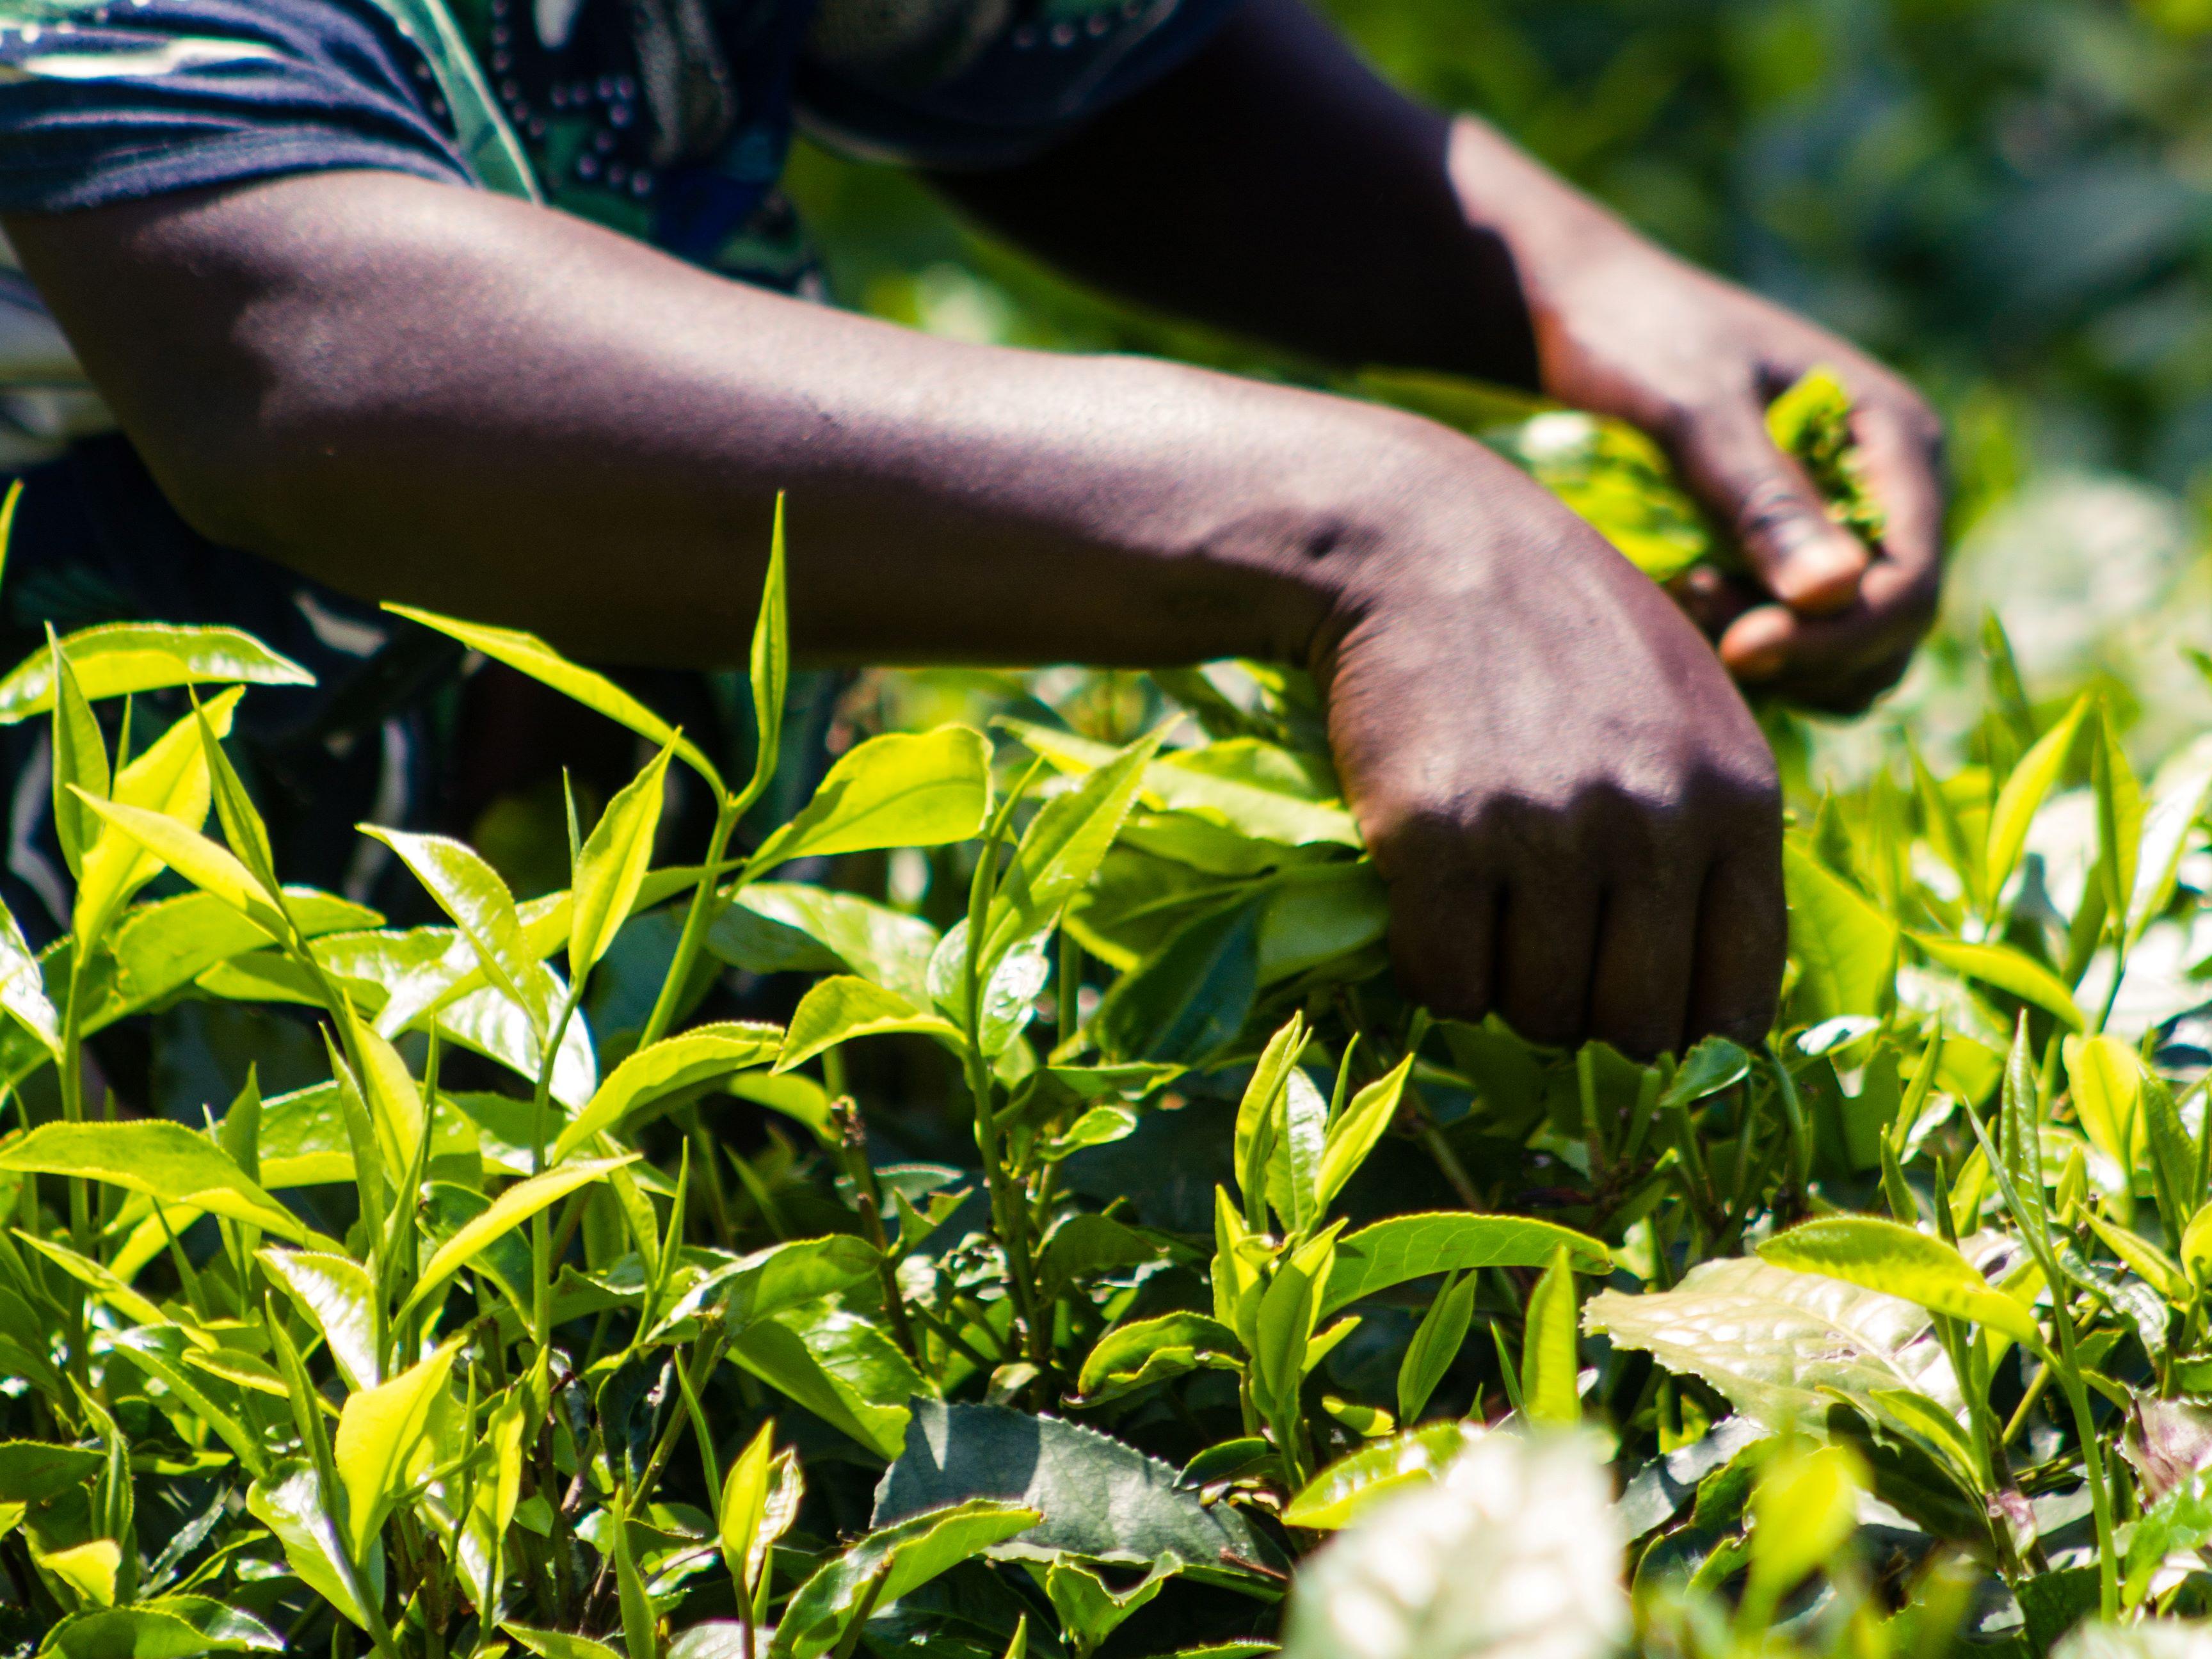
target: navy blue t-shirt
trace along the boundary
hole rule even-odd
[[[790,284],[796,238],[773,198],[795,118],[839,146],[877,158],[945,168],[1000,166],[1033,154],[1190,54],[1238,0],[0,0],[0,213],[64,210],[314,167],[380,167],[463,183],[477,173],[446,94],[465,76],[494,100],[546,200],[732,275]]]

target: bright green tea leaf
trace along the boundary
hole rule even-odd
[[[1318,1310],[1323,1318],[1352,1303],[1416,1278],[1495,1266],[1542,1267],[1552,1261],[1553,1250],[1565,1246],[1576,1272],[1600,1273],[1611,1270],[1612,1256],[1600,1242],[1550,1223],[1522,1218],[1447,1212],[1401,1215],[1342,1237]]]
[[[1767,1241],[1758,1252],[1765,1261],[1795,1271],[1821,1274],[1907,1300],[1929,1310],[1983,1325],[2039,1349],[2041,1333],[2031,1310],[1993,1286],[1950,1244],[1896,1223],[1869,1217],[1830,1217],[1809,1222]]]
[[[965,726],[945,726],[927,734],[889,733],[856,745],[836,762],[807,806],[766,840],[752,860],[749,873],[758,874],[793,859],[905,846],[927,847],[967,839],[981,831],[989,801],[988,744],[981,733]]]

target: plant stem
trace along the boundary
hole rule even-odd
[[[641,1050],[663,1038],[675,1020],[678,1005],[707,934],[720,910],[716,883],[728,842],[738,825],[737,802],[726,793],[720,803],[705,861],[673,956],[638,1046]]]
[[[532,1098],[532,1174],[543,1173],[545,1168],[546,1131],[551,1082],[562,1042],[582,997],[583,981],[570,987],[559,1015],[545,1040]],[[550,1220],[543,1207],[532,1218],[532,1338],[540,1349],[550,1346],[551,1260]]]
[[[865,1130],[857,1106],[848,1095],[833,1103],[832,1116],[838,1131],[838,1152],[855,1193],[855,1204],[862,1221],[865,1235],[878,1254],[878,1273],[886,1314],[896,1341],[909,1358],[920,1362],[922,1358],[908,1317],[905,1300],[897,1280],[896,1265],[882,1218],[882,1200],[879,1185],[867,1155]]]
[[[71,1125],[84,1121],[81,1008],[81,952],[73,951],[68,991],[64,1015],[62,1054],[58,1078],[64,1117]],[[81,1256],[91,1255],[89,1182],[80,1176],[69,1179],[71,1246]]]

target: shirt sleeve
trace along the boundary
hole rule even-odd
[[[851,155],[920,167],[948,169],[988,168],[1014,164],[1039,154],[1109,107],[1171,72],[1214,36],[1243,0],[1026,0],[996,5],[980,0],[918,0],[903,7],[885,7],[877,0],[820,0],[794,82],[799,118],[812,135]]]
[[[61,212],[281,173],[339,168],[392,169],[441,181],[471,182],[428,64],[371,0],[0,0],[0,212]]]

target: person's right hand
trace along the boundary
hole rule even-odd
[[[1468,454],[1422,500],[1398,544],[1370,559],[1344,593],[1315,653],[1342,783],[1390,893],[1392,953],[1402,988],[1440,1014],[1473,1020],[1494,1009],[1525,1037],[1552,1044],[1600,1037],[1638,1056],[1675,1049],[1710,1031],[1756,1042],[1774,1018],[1786,941],[1778,776],[1770,749],[1712,650],[1671,603],[1592,530],[1510,467]]]

